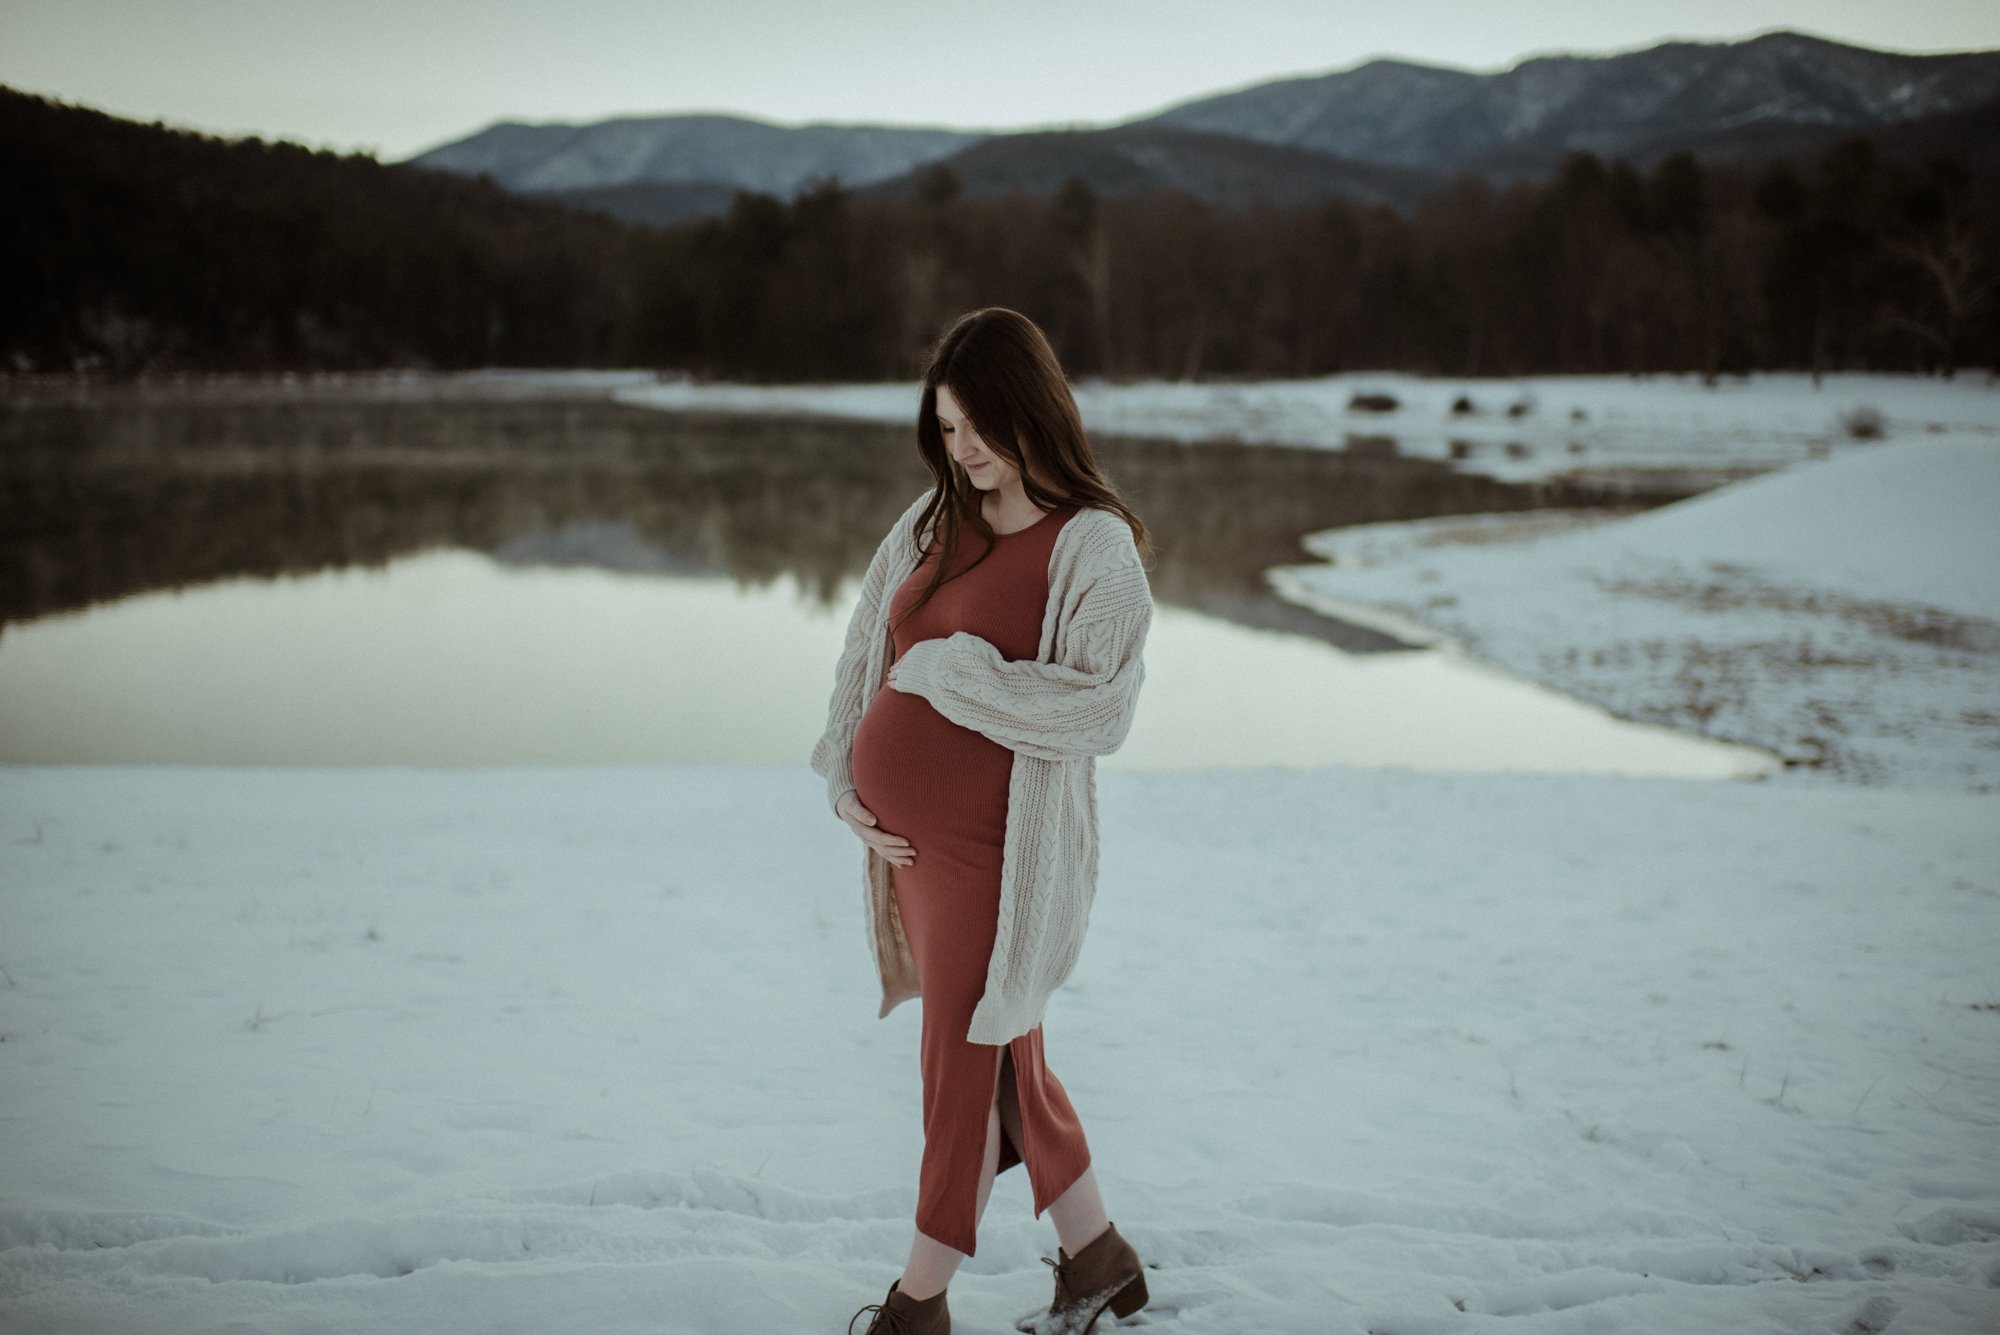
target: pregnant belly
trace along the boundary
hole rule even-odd
[[[924,837],[971,837],[997,846],[1004,838],[1007,801],[1014,754],[1009,748],[945,718],[923,697],[884,685],[872,699],[857,728],[850,755],[850,768],[860,802],[876,815],[880,828],[909,838],[921,855]]]

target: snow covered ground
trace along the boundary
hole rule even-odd
[[[1317,771],[1102,773],[1103,879],[1083,960],[1046,1019],[1050,1058],[1084,1115],[1112,1216],[1154,1268],[1147,1328],[1175,1332],[1985,1332],[2000,1327],[2000,829],[1994,797],[1966,793],[1584,776],[1474,776],[1333,767]],[[919,1140],[916,1002],[879,1021],[861,914],[859,849],[802,766],[484,770],[0,769],[0,1327],[13,1335],[208,1332],[835,1332],[886,1288],[907,1253]],[[999,1335],[1047,1295],[1054,1236],[1015,1171],[998,1183],[975,1255],[951,1285],[955,1331]]]
[[[1965,434],[1885,442],[1763,475],[1624,519],[1577,515],[1567,528],[1547,511],[1367,525],[1309,535],[1304,546],[1327,560],[1267,572],[1282,596],[1331,613],[1433,638],[1634,718],[1773,749],[1806,773],[1844,782],[1946,784],[1994,792],[2000,779],[2000,441]]]

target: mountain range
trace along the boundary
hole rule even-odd
[[[490,177],[514,192],[556,197],[633,221],[663,224],[725,212],[738,189],[789,197],[829,177],[863,194],[909,192],[937,165],[948,167],[969,195],[1051,191],[1073,176],[1112,198],[1178,189],[1221,208],[1338,196],[1408,212],[1442,184],[1469,173],[1500,187],[1512,179],[1543,179],[1575,150],[1626,161],[1643,170],[1677,150],[1740,166],[1809,155],[1844,136],[1867,135],[1890,157],[1913,161],[1950,153],[1985,183],[2000,178],[2000,50],[1919,55],[1879,51],[1782,29],[1735,42],[1670,41],[1630,53],[1532,56],[1501,72],[1479,73],[1384,57],[1326,74],[1282,79],[1191,100],[1100,128],[987,132],[921,127],[817,123],[791,127],[747,117],[713,114],[624,117],[585,124],[501,122],[406,159],[416,165]]]

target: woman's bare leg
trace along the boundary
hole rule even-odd
[[[1075,1182],[1049,1206],[1047,1211],[1057,1230],[1061,1247],[1073,1256],[1103,1233],[1109,1222],[1092,1167],[1087,1167]]]

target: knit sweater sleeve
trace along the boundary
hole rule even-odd
[[[1134,553],[1097,575],[1082,595],[1069,630],[1065,661],[1054,663],[1005,659],[990,641],[966,631],[915,643],[898,659],[891,687],[924,697],[946,718],[1022,753],[1053,760],[1109,755],[1123,743],[1131,725],[1144,675],[1143,649],[1154,612],[1148,580]]]
[[[810,768],[826,780],[829,805],[837,815],[840,796],[855,788],[851,775],[850,755],[852,743],[868,701],[867,669],[873,636],[883,634],[887,578],[908,511],[879,545],[864,575],[858,601],[846,631],[843,648],[836,663],[825,728],[811,751]]]

